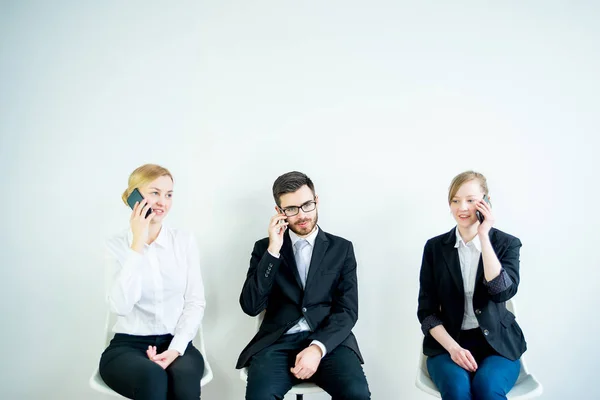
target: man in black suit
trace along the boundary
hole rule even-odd
[[[318,225],[318,199],[312,181],[305,174],[293,171],[278,177],[273,186],[276,214],[271,218],[268,229],[268,237],[255,242],[246,279],[240,297],[240,305],[247,315],[256,316],[265,310],[264,319],[258,332],[238,358],[237,368],[248,366],[247,400],[281,399],[293,385],[305,381],[315,382],[335,399],[371,399],[368,385],[361,365],[363,361],[356,339],[351,331],[358,318],[358,298],[356,264],[352,242],[325,232]]]

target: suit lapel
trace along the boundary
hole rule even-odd
[[[292,246],[292,242],[289,234],[289,230],[286,230],[284,237],[284,242],[281,249],[281,255],[284,261],[287,265],[292,271],[291,271],[295,278],[298,286],[302,289],[302,286],[295,259]]]
[[[443,241],[443,255],[453,281],[462,294],[464,291],[464,285],[460,266],[460,262],[457,249],[454,247],[456,243],[456,234],[455,228],[446,234],[446,236]]]
[[[311,283],[321,267],[322,261],[329,245],[328,239],[323,231],[319,226],[319,230],[315,242],[308,273],[306,284],[307,289]]]

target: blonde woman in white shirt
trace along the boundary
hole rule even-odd
[[[173,192],[173,178],[168,170],[158,165],[147,164],[138,168],[130,175],[127,189],[121,197],[127,205],[127,199],[136,188],[141,194],[144,200],[135,204],[130,219],[130,228],[108,240],[106,250],[108,273],[107,301],[111,311],[118,316],[114,328],[115,336],[101,357],[99,370],[104,382],[115,391],[128,398],[143,400],[196,400],[200,398],[200,382],[204,368],[204,361],[201,354],[191,343],[201,323],[205,306],[204,290],[200,271],[198,251],[194,236],[189,233],[162,225],[171,207]]]

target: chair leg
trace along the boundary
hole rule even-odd
[[[296,400],[303,400],[303,394],[297,394],[296,396]]]

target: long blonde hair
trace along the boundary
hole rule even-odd
[[[130,175],[128,181],[128,188],[123,192],[122,197],[123,202],[127,205],[127,199],[134,189],[149,184],[156,179],[162,176],[169,176],[173,182],[174,180],[169,170],[161,166],[154,164],[145,164],[135,169]]]

